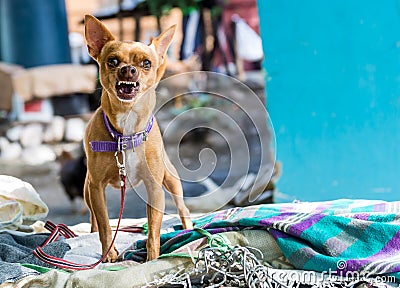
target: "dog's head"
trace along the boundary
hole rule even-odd
[[[110,101],[115,103],[119,102],[130,107],[150,88],[154,88],[157,82],[160,80],[165,69],[165,60],[167,50],[172,40],[175,30],[175,25],[169,28],[156,38],[148,45],[139,42],[127,41],[118,41],[104,25],[97,19],[90,15],[85,15],[85,36],[89,53],[93,59],[98,62],[100,69],[100,81],[108,96]]]

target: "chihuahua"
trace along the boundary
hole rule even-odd
[[[158,124],[152,115],[156,101],[155,87],[160,80],[165,70],[166,64],[166,53],[175,32],[175,26],[171,27],[154,39],[148,45],[138,42],[116,40],[109,30],[97,19],[90,15],[85,15],[85,36],[89,54],[98,63],[100,80],[103,89],[101,99],[101,104],[88,123],[85,134],[85,149],[87,157],[87,173],[85,181],[84,194],[85,200],[90,212],[91,232],[98,231],[102,247],[103,255],[107,254],[103,262],[115,262],[118,257],[118,252],[114,246],[110,247],[112,240],[112,234],[108,218],[105,195],[105,189],[108,184],[114,187],[121,187],[121,163],[126,165],[126,171],[130,184],[134,186],[144,183],[147,193],[147,214],[148,224],[147,261],[158,258],[160,251],[160,231],[165,205],[165,198],[163,186],[171,193],[176,206],[184,228],[193,229],[189,211],[184,203],[182,186],[175,169],[166,154]]]

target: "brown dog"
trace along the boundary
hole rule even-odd
[[[93,16],[85,15],[85,35],[89,53],[99,64],[100,72],[100,79],[103,89],[101,100],[101,106],[94,114],[87,126],[85,137],[85,146],[88,170],[85,182],[84,196],[90,211],[91,231],[98,231],[104,256],[112,241],[112,235],[108,219],[108,214],[106,206],[105,191],[106,186],[110,184],[114,187],[120,187],[120,171],[117,162],[124,164],[124,160],[122,156],[126,156],[126,172],[131,185],[136,186],[143,180],[148,194],[147,212],[148,224],[149,229],[147,247],[147,261],[159,257],[160,241],[160,229],[164,211],[165,201],[163,186],[170,192],[174,200],[184,228],[189,230],[193,227],[189,215],[189,211],[184,204],[182,186],[175,169],[168,158],[165,152],[161,135],[157,122],[152,120],[152,115],[156,100],[155,87],[164,72],[166,53],[175,32],[175,26],[171,27],[156,38],[148,45],[137,42],[117,41],[105,26]],[[113,246],[104,261],[113,262],[117,260],[118,252]]]

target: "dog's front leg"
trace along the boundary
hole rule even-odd
[[[97,221],[95,218],[95,215],[91,204],[91,200],[89,188],[89,183],[90,181],[88,175],[86,175],[86,177],[84,185],[84,199],[87,206],[90,212],[90,219],[91,229],[91,233],[96,232],[98,232]]]
[[[164,212],[165,206],[165,197],[164,192],[161,185],[153,182],[154,181],[148,181],[148,183],[145,182],[147,193],[147,209],[148,229],[147,252],[147,261],[153,260],[159,257],[160,250],[160,231]]]
[[[178,174],[175,168],[170,161],[166,153],[164,157],[166,166],[165,170],[163,182],[164,187],[170,192],[174,202],[176,206],[183,225],[184,229],[193,229],[193,225],[190,217],[190,213],[184,202],[183,197],[183,191],[181,182],[178,177]]]
[[[109,248],[111,244],[112,240],[112,234],[111,229],[108,218],[108,213],[106,204],[105,191],[105,187],[101,185],[95,183],[91,181],[86,184],[87,193],[85,190],[85,196],[88,196],[87,202],[90,203],[91,221],[92,228],[92,232],[98,229],[100,241],[102,245],[102,255],[105,255]],[[103,262],[115,262],[118,258],[118,252],[113,244]]]

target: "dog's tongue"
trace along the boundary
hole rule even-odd
[[[133,93],[134,87],[132,86],[124,86],[126,87],[122,87],[123,93],[128,94],[129,94]]]
[[[121,94],[130,94],[134,93],[134,87],[131,85],[122,85],[118,88],[118,92]]]

